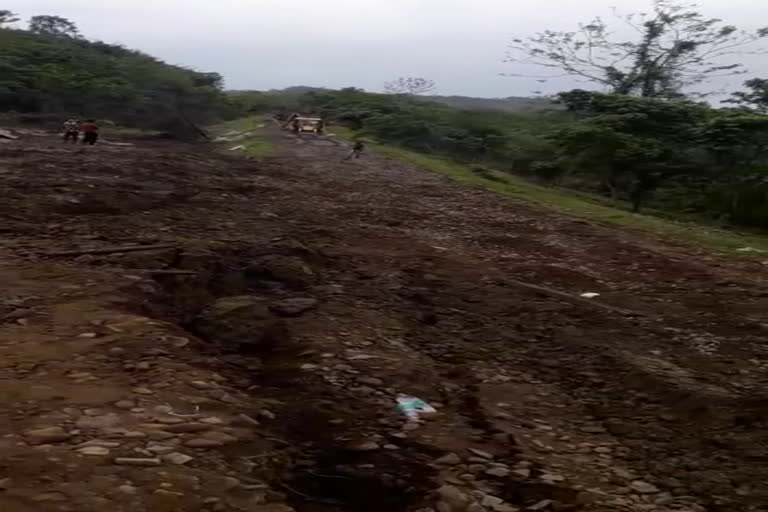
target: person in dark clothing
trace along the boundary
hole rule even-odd
[[[99,130],[98,126],[95,121],[91,119],[86,122],[82,125],[81,130],[83,133],[83,144],[93,145],[97,142],[99,135]]]
[[[64,135],[64,141],[67,142],[71,139],[73,143],[77,143],[79,136],[79,128],[80,130],[79,122],[75,119],[70,119],[63,124]]]
[[[356,159],[360,158],[361,155],[364,148],[364,143],[358,139],[355,143],[351,152],[347,156],[344,160],[348,160],[354,157]]]

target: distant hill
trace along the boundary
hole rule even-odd
[[[465,110],[513,112],[514,113],[538,111],[561,110],[558,106],[554,104],[548,98],[529,97],[484,98],[455,95],[450,96],[433,95],[429,96],[412,96],[413,99],[438,103]],[[264,92],[271,95],[298,96],[311,92],[331,92],[335,89],[307,86],[292,86],[281,89],[273,89]],[[231,91],[232,94],[247,94],[255,91]]]
[[[108,119],[127,125],[171,131],[179,135],[191,128],[190,122],[204,123],[216,116],[225,105],[226,98],[221,91],[222,77],[215,73],[203,73],[168,64],[143,53],[98,41],[90,41],[78,35],[43,34],[17,29],[0,28],[0,112],[11,111],[26,113],[51,114],[55,117],[72,116]]]
[[[545,98],[527,97],[485,98],[462,96],[445,96],[435,95],[433,96],[417,96],[416,98],[448,105],[459,109],[491,111],[518,112],[549,110],[558,110],[558,107],[551,102],[551,100]]]

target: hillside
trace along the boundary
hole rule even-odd
[[[549,110],[554,110],[558,109],[549,98],[523,97],[487,98],[454,95],[450,96],[430,95],[432,96],[417,96],[414,98],[448,105],[460,109],[511,112],[527,112]]]
[[[101,118],[132,126],[170,130],[183,130],[188,121],[202,123],[212,120],[225,106],[225,96],[221,93],[222,79],[217,73],[203,73],[167,64],[151,56],[119,46],[77,37],[34,33],[24,30],[0,29],[0,111],[5,111]]]

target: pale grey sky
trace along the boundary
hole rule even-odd
[[[2,0],[1,7],[21,14],[25,19],[36,14],[56,14],[75,21],[85,36],[139,49],[169,62],[205,71],[217,71],[225,77],[228,88],[265,89],[297,85],[338,87],[353,86],[380,91],[384,82],[399,76],[422,76],[436,81],[440,93],[492,97],[530,94],[534,90],[554,91],[574,84],[552,82],[543,86],[530,79],[508,78],[498,74],[516,71],[512,65],[501,62],[510,39],[548,29],[567,30],[598,15],[610,16],[612,6],[627,12],[647,10],[649,0],[227,0]],[[766,0],[701,0],[701,11],[746,29],[768,24]],[[754,59],[752,70],[768,75],[768,64],[759,70],[762,59]],[[734,85],[743,81],[743,76],[729,80]]]

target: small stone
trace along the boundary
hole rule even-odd
[[[316,308],[318,304],[318,300],[313,298],[295,298],[291,299],[285,299],[270,305],[269,310],[276,315],[286,317],[297,317],[310,310]]]
[[[161,460],[158,458],[137,458],[119,457],[114,460],[115,464],[119,465],[142,466],[156,466],[161,465]]]
[[[381,379],[373,377],[361,377],[356,380],[360,383],[371,386],[382,386],[385,382]]]
[[[126,352],[124,348],[118,347],[113,347],[108,350],[108,352],[112,355],[121,355],[125,353]]]
[[[484,459],[491,460],[495,457],[491,454],[487,452],[477,449],[471,448],[467,449],[473,454]]]
[[[524,468],[522,469],[516,469],[512,471],[515,474],[523,478],[529,478],[531,474],[531,470],[529,469]]]
[[[498,467],[494,467],[485,471],[485,474],[492,476],[499,477],[501,478],[506,477],[510,474],[510,470],[505,468]]]
[[[537,511],[542,510],[546,508],[551,506],[554,502],[552,500],[546,499],[540,501],[533,505],[529,507],[529,510]]]
[[[151,452],[156,454],[167,453],[172,452],[175,448],[171,446],[163,445],[149,445],[146,449]]]
[[[179,424],[169,425],[163,428],[167,431],[175,433],[192,433],[206,431],[212,427],[208,424],[200,423],[181,423]]]
[[[455,453],[449,453],[435,460],[435,464],[444,465],[456,465],[461,463],[461,457]]]
[[[138,492],[138,488],[131,485],[126,484],[118,487],[117,490],[125,494],[135,494]]]
[[[631,483],[630,486],[633,490],[642,494],[653,494],[661,492],[657,487],[649,483],[642,481],[636,480]]]
[[[398,450],[399,448],[397,445],[393,444],[385,444],[381,447],[387,450]]]
[[[0,490],[5,490],[9,489],[12,481],[11,478],[3,478],[1,479],[0,480]]]
[[[273,420],[276,419],[276,415],[272,412],[266,409],[263,409],[259,411],[258,415],[262,418],[269,420]]]
[[[47,427],[29,430],[24,433],[24,436],[28,438],[29,442],[33,444],[45,444],[62,442],[68,440],[71,436],[63,428],[56,426],[50,426],[52,427]]]
[[[104,429],[114,427],[121,423],[121,419],[119,415],[115,413],[109,413],[109,414],[98,416],[86,416],[82,417],[75,423],[78,428],[89,429]]]
[[[47,493],[42,493],[32,496],[32,500],[36,502],[58,502],[69,501],[68,497],[62,493],[58,492],[45,492]]]
[[[561,475],[557,474],[553,474],[545,473],[540,476],[542,480],[550,482],[561,482],[565,481],[565,477]]]
[[[580,429],[582,432],[589,433],[605,433],[606,429],[604,427],[598,426],[587,426]]]
[[[128,410],[133,408],[136,406],[135,402],[134,402],[130,400],[121,400],[119,401],[114,403],[114,406],[120,409],[124,409]]]
[[[484,507],[478,503],[472,503],[466,508],[466,512],[486,512]]]
[[[78,338],[93,338],[97,337],[97,333],[91,332],[86,332],[88,333],[83,333],[79,335],[78,334]]]
[[[209,389],[213,386],[209,383],[204,381],[192,381],[188,383],[191,384],[189,385],[198,389]]]
[[[104,456],[109,455],[110,451],[108,448],[99,446],[89,446],[80,448],[76,451],[82,455],[91,456]]]
[[[238,438],[234,436],[227,433],[214,431],[204,433],[201,437],[203,438],[220,442],[223,444],[228,444],[233,443],[238,441]]]
[[[198,420],[202,423],[209,425],[222,425],[226,423],[225,421],[217,417],[207,417],[209,418],[205,418]]]
[[[492,507],[496,505],[499,505],[503,503],[503,499],[490,495],[485,495],[481,501],[481,505],[485,507]]]
[[[193,457],[177,452],[166,454],[161,457],[163,461],[173,464],[178,465],[183,465],[193,460]]]
[[[141,370],[147,370],[151,369],[151,365],[148,361],[143,361],[136,364],[136,369]]]
[[[448,511],[456,511],[463,510],[467,507],[469,500],[468,496],[460,489],[458,487],[450,485],[443,485],[435,491],[440,497],[442,502],[448,505]],[[442,508],[439,503],[437,508]]]
[[[350,449],[354,451],[372,451],[377,450],[381,447],[378,443],[371,441],[362,441],[364,442],[355,443],[350,445]]]
[[[185,446],[193,448],[199,448],[203,449],[220,447],[224,445],[224,443],[220,441],[211,439],[199,438],[195,438],[184,442]]]
[[[593,450],[597,453],[602,454],[610,454],[612,451],[613,450],[609,447],[602,446],[601,447],[597,447]]]
[[[142,395],[150,395],[154,394],[154,391],[144,387],[137,387],[132,389],[132,392]]]

